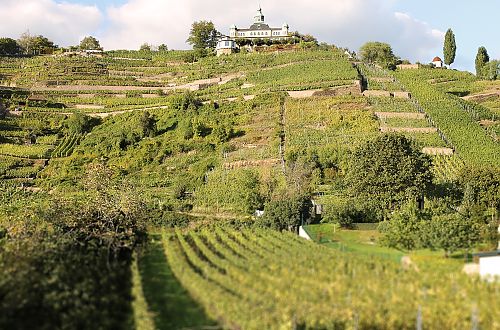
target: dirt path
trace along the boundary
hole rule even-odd
[[[436,133],[438,128],[432,127],[416,128],[412,127],[380,127],[380,131],[383,132],[398,132],[419,133]]]
[[[423,113],[415,112],[414,113],[410,112],[375,112],[376,116],[381,119],[386,118],[394,118],[415,119],[425,119],[426,117],[427,116]]]
[[[111,116],[132,112],[139,111],[144,111],[162,109],[167,109],[169,106],[158,106],[156,107],[150,107],[133,109],[116,111],[105,112],[89,113],[83,113],[86,115],[96,118],[105,118]],[[64,115],[69,116],[73,114],[73,112],[58,112],[38,111],[10,111],[9,114],[15,116],[21,116],[24,112],[29,113],[49,114]]]
[[[52,91],[130,91],[153,90],[161,90],[165,92],[185,89],[194,90],[201,85],[207,85],[216,84],[223,85],[234,79],[242,77],[244,73],[231,73],[220,77],[214,78],[196,80],[192,82],[177,86],[163,87],[154,87],[132,86],[105,86],[83,85],[60,86],[52,87],[34,87],[29,90],[37,92]]]
[[[496,89],[494,90],[487,91],[477,94],[469,95],[462,97],[465,100],[472,100],[481,102],[482,100],[494,97],[500,97],[500,90]]]
[[[281,160],[279,159],[265,159],[261,160],[244,160],[227,163],[224,163],[223,166],[224,169],[235,169],[242,168],[255,167],[268,166],[272,166],[280,164]]]
[[[422,149],[422,153],[430,155],[448,155],[450,156],[454,154],[454,150],[450,148],[446,148],[430,147],[425,147]]]

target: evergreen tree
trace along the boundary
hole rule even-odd
[[[476,75],[478,76],[482,76],[482,69],[485,65],[485,64],[489,62],[489,56],[485,47],[479,47],[478,50],[475,61]]]
[[[456,55],[456,47],[455,36],[451,28],[447,30],[445,37],[444,45],[443,49],[444,55],[444,62],[446,65],[450,65],[454,62]]]

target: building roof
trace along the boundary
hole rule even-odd
[[[490,251],[486,252],[474,253],[473,256],[476,256],[480,258],[487,257],[491,257],[500,256],[500,250],[495,250],[497,251]]]
[[[442,59],[439,57],[435,57],[432,62],[439,62],[437,61],[442,62]]]
[[[268,28],[255,29],[251,28],[247,29],[237,29],[237,31],[244,32],[248,32],[261,30],[264,31],[268,30],[275,31],[282,31],[282,29],[280,28],[274,28],[266,27]]]
[[[251,25],[249,29],[252,30],[266,30],[270,29],[269,25],[268,25],[264,23],[255,23]]]

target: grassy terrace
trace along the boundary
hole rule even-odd
[[[419,264],[431,260],[441,263],[443,253],[438,251],[433,251],[425,249],[408,252],[382,246],[379,241],[382,235],[377,229],[377,224],[359,224],[357,229],[353,230],[349,230],[341,229],[332,224],[321,224],[319,225],[311,225],[305,226],[305,229],[314,241],[323,245],[345,252],[370,256],[376,256],[399,262],[403,256],[408,255],[413,259],[419,261]],[[456,271],[460,271],[464,261],[464,255],[461,253],[455,253],[449,260],[449,266]]]

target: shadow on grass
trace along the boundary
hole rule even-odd
[[[139,259],[139,267],[144,295],[150,310],[153,314],[155,325],[157,329],[214,329],[217,323],[208,318],[201,307],[193,300],[189,294],[176,279],[169,266],[164,253],[160,235],[150,235],[154,240],[149,245],[143,256]]]

